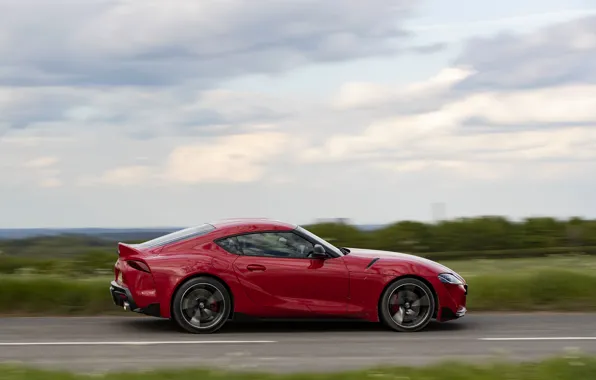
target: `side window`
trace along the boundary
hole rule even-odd
[[[229,252],[233,254],[241,255],[242,253],[241,249],[240,248],[239,243],[236,237],[228,237],[230,238],[223,239],[218,241],[217,243],[220,247]]]
[[[256,233],[238,236],[237,238],[241,249],[245,256],[251,256],[278,257],[283,258],[307,258],[309,254],[313,252],[314,247],[312,243],[291,232],[268,232],[266,233]]]

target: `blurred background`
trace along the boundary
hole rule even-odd
[[[497,2],[472,0],[260,1],[58,0],[0,0],[0,313],[7,315],[91,315],[116,313],[107,290],[116,257],[116,242],[140,242],[181,228],[228,217],[270,217],[302,225],[337,245],[407,252],[437,260],[462,273],[471,283],[469,310],[559,310],[596,311],[596,197],[596,3],[591,0],[504,0]]]

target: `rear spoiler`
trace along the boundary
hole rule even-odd
[[[119,257],[124,258],[126,258],[132,256],[141,254],[141,251],[135,248],[136,244],[130,244],[119,242],[118,245],[118,253]]]

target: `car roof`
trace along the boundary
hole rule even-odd
[[[297,225],[277,220],[266,218],[231,218],[227,219],[222,219],[208,223],[218,230],[228,230],[236,232],[252,231],[257,230],[291,230],[296,229]]]

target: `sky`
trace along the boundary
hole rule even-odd
[[[99,0],[0,0],[0,228],[57,227],[140,227],[187,226],[229,217],[267,217],[302,224],[322,218],[346,218],[360,224],[490,215],[500,215],[515,219],[533,216],[596,217],[596,0],[505,0],[494,2],[471,0]]]

